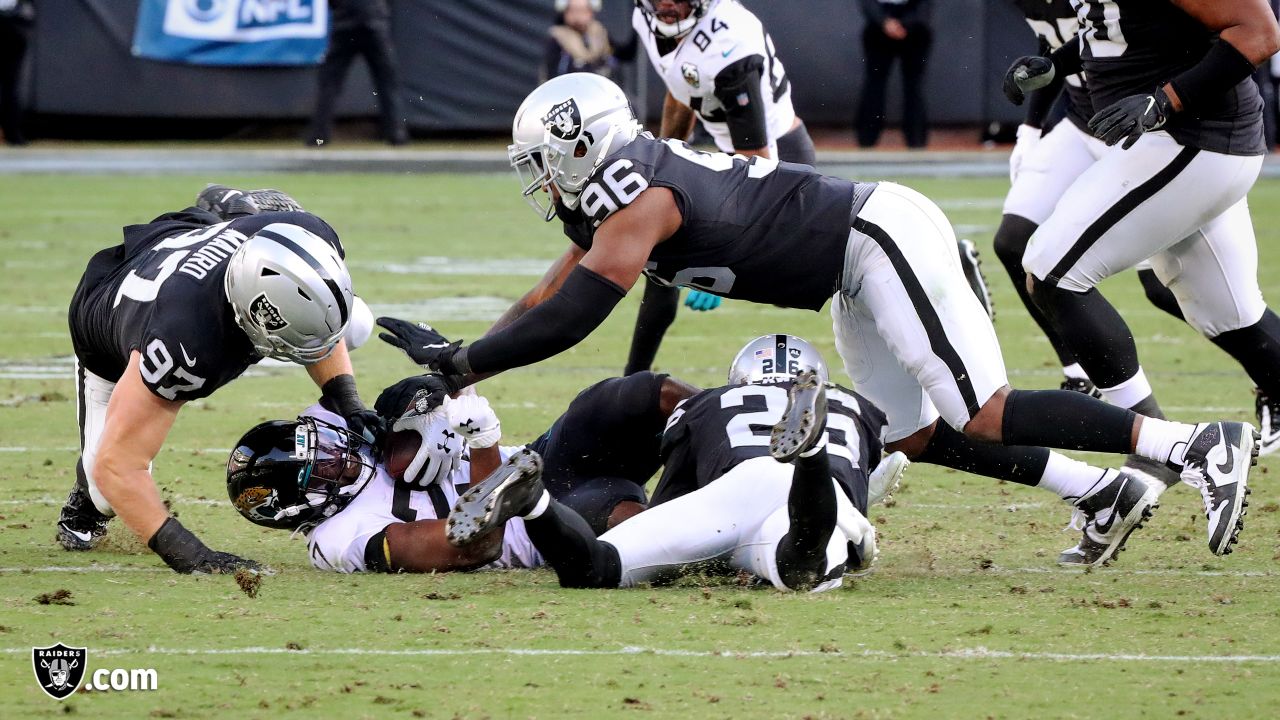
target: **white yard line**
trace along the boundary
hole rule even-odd
[[[139,654],[193,656],[282,655],[420,657],[487,656],[650,656],[739,659],[780,659],[796,657],[897,660],[919,658],[965,660],[1036,660],[1056,662],[1089,662],[1106,661],[1129,662],[1242,663],[1280,663],[1280,654],[1238,655],[1158,655],[1115,653],[1075,653],[1002,651],[980,647],[933,651],[891,651],[870,649],[858,651],[766,650],[685,650],[628,646],[615,649],[582,649],[570,648],[548,649],[500,648],[438,649],[383,649],[349,648],[291,649],[267,647],[218,648],[162,648],[153,646],[145,649],[89,649],[93,656],[133,655]],[[31,647],[16,648],[0,648],[0,653],[12,655],[28,655]]]

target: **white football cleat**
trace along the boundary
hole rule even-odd
[[[1239,422],[1199,423],[1188,444],[1181,476],[1184,481],[1200,490],[1205,506],[1209,547],[1215,555],[1229,554],[1244,525],[1243,518],[1247,511],[1248,475],[1250,468],[1257,463],[1259,433],[1251,424]]]
[[[885,502],[897,488],[906,468],[912,463],[903,452],[893,452],[881,460],[869,477],[868,498],[868,507]]]

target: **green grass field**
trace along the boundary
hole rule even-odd
[[[452,337],[475,338],[566,246],[557,228],[537,221],[509,176],[412,176],[275,175],[244,177],[0,176],[0,318],[0,687],[4,688],[0,717],[491,717],[588,718],[617,713],[646,717],[1274,717],[1280,705],[1280,523],[1269,458],[1255,470],[1248,526],[1236,554],[1220,560],[1206,550],[1199,494],[1179,487],[1113,568],[1085,574],[1054,566],[1058,551],[1075,543],[1067,508],[1046,492],[915,465],[892,506],[871,512],[882,538],[878,572],[823,596],[796,596],[707,579],[629,591],[563,591],[550,571],[424,576],[340,576],[311,570],[302,539],[244,523],[227,503],[222,478],[227,449],[249,425],[292,415],[314,400],[314,389],[299,369],[260,371],[185,409],[156,465],[156,479],[184,523],[213,546],[262,560],[277,570],[251,599],[228,577],[175,576],[116,523],[104,549],[74,556],[53,545],[53,522],[74,477],[77,435],[65,307],[89,254],[119,240],[118,227],[187,204],[204,181],[283,188],[333,224],[345,240],[357,290],[379,311],[430,320]],[[1248,378],[1215,347],[1147,305],[1133,276],[1111,279],[1103,288],[1129,318],[1164,406],[1173,418],[1253,418]],[[577,349],[536,367],[506,374],[480,386],[501,413],[508,441],[533,439],[579,390],[622,369],[638,299],[632,298]],[[998,308],[997,326],[1014,385],[1041,389],[1059,381],[1051,352],[1021,308],[989,248],[1005,181],[965,179],[909,182],[939,201],[960,230],[984,247]],[[759,333],[790,332],[812,339],[837,366],[828,316],[731,302],[711,314],[681,313],[659,357],[660,369],[707,386],[719,384],[736,348]],[[60,703],[45,696],[32,678],[29,649],[58,642],[89,648],[89,668],[156,668],[158,692],[81,692]],[[1263,182],[1252,195],[1265,293],[1280,298],[1280,182]],[[402,354],[376,341],[353,356],[366,395],[414,370]],[[68,604],[41,604],[37,597],[69,590]]]

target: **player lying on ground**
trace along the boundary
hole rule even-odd
[[[667,86],[658,137],[688,140],[697,119],[721,151],[809,165],[816,164],[813,142],[792,104],[791,79],[775,50],[774,43],[759,19],[737,0],[637,0],[631,23],[656,73]],[[625,373],[650,369],[665,333],[675,318],[679,304],[679,288],[649,278],[645,286]],[[989,310],[990,300],[973,243],[962,239],[958,245],[967,279]],[[695,310],[710,310],[720,305],[720,296],[691,288],[684,304]]]
[[[407,412],[395,421],[385,452],[345,429],[342,418],[317,404],[294,421],[272,421],[255,426],[237,444],[228,461],[228,493],[237,510],[249,521],[268,527],[306,532],[312,565],[320,569],[340,571],[426,572],[475,569],[483,566],[530,567],[542,564],[518,519],[496,526],[463,549],[446,543],[443,521],[461,489],[489,474],[520,448],[498,446],[501,433],[498,418],[483,398],[468,394],[446,399],[441,384],[429,377],[409,379],[388,390],[377,406],[405,408],[404,394],[418,387]],[[697,392],[693,387],[669,377],[646,372],[599,382],[580,393],[546,433],[528,445],[546,459],[545,485],[597,534],[643,510],[647,501],[643,486],[660,466],[659,439],[667,419],[678,402]]]
[[[404,349],[413,361],[444,372],[456,388],[510,368],[536,363],[576,345],[602,322],[643,273],[673,285],[695,286],[726,297],[817,311],[831,298],[837,348],[856,387],[888,415],[887,442],[911,458],[1047,489],[1075,504],[1084,527],[1083,545],[1095,564],[1107,563],[1155,506],[1159,491],[1137,478],[1070,459],[1040,446],[1144,456],[1174,466],[1188,479],[1213,485],[1216,502],[1206,506],[1211,551],[1223,554],[1238,535],[1254,441],[1252,425],[1225,422],[1194,425],[1151,419],[1074,392],[1011,390],[993,325],[961,273],[952,228],[937,206],[916,191],[891,183],[861,183],[820,175],[807,166],[697,152],[676,140],[660,141],[641,131],[624,93],[614,84],[595,75],[573,74],[553,79],[530,94],[516,114],[510,156],[519,174],[531,173],[523,193],[544,215],[555,207],[573,244],[535,287],[503,315],[487,335],[469,346],[450,342],[436,330],[382,317],[383,339]]]
[[[125,227],[123,243],[94,254],[70,303],[69,324],[75,353],[81,453],[76,466],[76,482],[58,519],[57,538],[66,550],[90,550],[105,533],[110,516],[116,515],[173,569],[180,573],[226,571],[255,563],[207,547],[166,510],[151,475],[151,465],[185,401],[207,397],[265,357],[300,363],[351,426],[374,434],[381,421],[359,399],[343,339],[355,302],[341,244],[333,228],[277,191],[242,192],[214,186],[199,194],[197,206],[160,216],[149,223]]]
[[[1053,5],[1027,0],[1018,2],[1046,41],[1042,49],[1057,48],[1063,71],[1054,70],[1052,83],[1030,95],[1028,122],[1038,124],[1061,85],[1066,88],[1067,118],[1039,141],[1031,127],[1019,129],[1020,166],[1011,159],[1013,182],[995,241],[997,251],[1029,311],[1045,331],[1069,375],[1063,386],[1100,393],[1111,403],[1163,419],[1127,326],[1093,285],[1133,264],[1152,303],[1188,323],[1238,361],[1257,387],[1256,409],[1264,454],[1280,446],[1280,319],[1266,306],[1257,282],[1257,247],[1245,197],[1265,148],[1262,139],[1262,105],[1246,59],[1230,57],[1276,33],[1275,20],[1264,3],[1227,23],[1211,16],[1246,4],[1208,3],[1160,2],[1084,3],[1078,17],[1087,19],[1080,42],[1076,10],[1064,0]],[[1121,110],[1146,97],[1162,78],[1205,95],[1194,113],[1168,115],[1166,126],[1154,127],[1130,149],[1110,146],[1129,135],[1106,134],[1101,118],[1123,118]],[[1055,68],[1048,57],[1017,60],[1006,78],[1006,91],[1015,103],[1025,96],[1014,73]],[[1125,468],[1153,476],[1168,486],[1179,476],[1156,464],[1132,459]],[[1040,274],[1029,284],[1024,259]],[[1062,78],[1083,63],[1089,72]],[[1214,29],[1225,32],[1214,51]],[[1210,76],[1217,87],[1202,84]],[[1140,135],[1146,122],[1133,128]],[[1041,83],[1046,75],[1031,73]]]
[[[448,539],[463,548],[514,518],[523,518],[528,536],[565,587],[588,588],[628,587],[641,583],[666,581],[691,570],[747,571],[783,590],[821,591],[839,587],[845,572],[867,569],[876,557],[875,531],[866,518],[869,471],[880,459],[884,415],[865,399],[828,383],[825,365],[815,349],[800,338],[779,335],[762,337],[744,347],[731,366],[729,385],[699,393],[679,404],[661,438],[665,467],[650,508],[597,537],[580,517],[557,501],[540,480],[544,466],[537,453],[527,449],[509,458],[496,472],[463,494],[448,517]]]

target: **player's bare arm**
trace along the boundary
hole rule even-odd
[[[555,294],[563,284],[569,274],[582,258],[586,252],[572,243],[564,254],[554,262],[537,284],[500,316],[485,334],[489,335],[508,326],[526,312]]]
[[[140,352],[134,351],[125,372],[116,386],[108,406],[104,433],[94,466],[94,471],[99,490],[123,522],[144,542],[153,537],[169,516],[148,468],[159,451],[172,426],[183,403],[164,399],[152,393],[143,382],[139,368]]]
[[[1233,77],[1243,72],[1246,76],[1280,50],[1280,28],[1266,0],[1170,0],[1173,4],[1200,22],[1207,28],[1219,33],[1220,44],[1230,45],[1230,49],[1220,47],[1210,53],[1201,64],[1181,76],[1163,87],[1174,111],[1180,112],[1193,98],[1184,99],[1181,94],[1198,90],[1192,72],[1204,65],[1204,70],[1220,76]],[[1192,81],[1188,87],[1187,79]]]
[[[682,219],[673,194],[670,190],[660,187],[650,187],[642,192],[632,204],[614,213],[600,225],[595,234],[592,249],[586,253],[580,264],[628,291],[639,278],[654,247],[674,234],[680,226]]]
[[[694,111],[674,98],[669,90],[665,95],[659,134],[660,137],[668,137],[682,140],[687,139],[692,132],[696,119]]]

